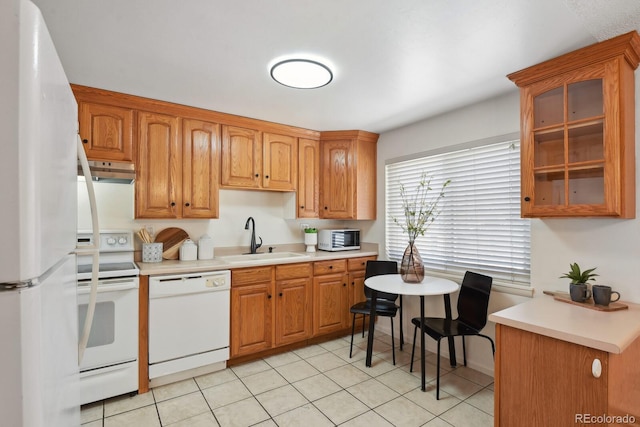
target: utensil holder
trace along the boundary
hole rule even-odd
[[[142,243],[142,262],[162,262],[163,247],[163,243]]]

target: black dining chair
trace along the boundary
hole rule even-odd
[[[458,318],[452,319],[426,317],[422,319],[425,333],[437,341],[437,373],[436,396],[439,401],[440,367],[440,343],[442,338],[448,338],[458,336],[462,336],[464,366],[467,365],[466,357],[465,336],[478,336],[488,339],[491,344],[493,354],[495,358],[495,346],[493,341],[490,337],[480,333],[487,323],[488,307],[492,282],[492,277],[467,271],[462,282],[457,303]],[[414,326],[414,335],[410,371],[413,369],[413,361],[415,350],[416,335],[417,331],[422,325],[419,317],[411,319]]]
[[[382,292],[378,292],[375,312],[377,316],[389,317],[391,321],[392,352],[393,362],[395,366],[395,353],[394,336],[393,319],[400,308],[400,314],[402,319],[402,309],[395,304],[395,302],[398,298],[398,294],[393,294]],[[350,311],[353,315],[352,322],[352,329],[350,351],[350,358],[352,357],[353,341],[355,326],[356,315],[360,313],[363,317],[363,325],[362,336],[364,337],[365,322],[366,316],[370,315],[371,305],[371,296],[372,290],[365,285],[364,287],[365,301],[359,302],[350,307]],[[393,261],[369,260],[366,265],[365,272],[365,280],[370,277],[387,274],[398,274],[397,262]]]

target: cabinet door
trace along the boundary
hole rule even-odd
[[[295,191],[297,184],[298,158],[298,143],[297,138],[289,136],[267,133],[263,133],[263,146],[262,187],[266,189],[286,191]]]
[[[231,357],[249,354],[271,348],[272,344],[272,309],[273,303],[271,283],[264,283],[231,288]]]
[[[291,343],[301,341],[311,336],[312,330],[311,304],[312,296],[312,285],[310,277],[299,279],[288,280],[276,283],[275,310],[276,310],[275,331],[275,335],[276,345],[282,345]]]
[[[189,119],[183,119],[182,127],[183,165],[182,218],[217,218],[219,203],[218,195],[219,181],[219,140],[220,128],[218,124]]]
[[[314,323],[314,335],[319,335],[343,329],[348,326],[349,302],[349,289],[347,286],[348,274],[336,274],[314,277],[313,309]]]
[[[496,358],[496,426],[522,426],[524,419],[527,425],[563,427],[576,424],[576,414],[607,414],[608,353],[502,325],[497,325],[498,331],[496,335],[498,354]],[[602,362],[602,373],[599,379],[592,375],[592,361],[597,358]]]
[[[365,271],[358,271],[356,272],[350,272],[348,280],[349,288],[349,307],[359,302],[366,301],[366,297],[364,293],[364,289]],[[356,327],[359,329],[362,325],[362,316],[357,316],[356,323]],[[351,322],[354,316],[348,316],[349,326],[351,326]]]
[[[298,169],[297,208],[297,218],[319,218],[319,191],[320,169],[320,156],[319,149],[320,145],[319,141],[300,138],[299,143]]]
[[[179,122],[177,117],[150,112],[138,112],[138,118],[139,140],[138,145],[138,165],[137,178],[135,183],[136,197],[135,207],[136,213],[136,218],[180,218],[182,213],[182,152],[179,139]]]
[[[334,219],[352,219],[354,216],[354,207],[353,200],[355,196],[353,182],[353,145],[352,140],[332,140],[330,141],[322,141],[322,169],[323,173],[321,192],[321,218]]]
[[[87,157],[91,160],[100,160],[128,162],[133,162],[133,135],[134,113],[132,109],[80,101],[79,110],[79,131]]]
[[[221,167],[221,186],[235,188],[250,188],[255,189],[261,187],[262,159],[262,142],[260,132],[255,130],[224,125],[222,126]]]

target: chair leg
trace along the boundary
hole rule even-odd
[[[402,352],[404,343],[403,324],[403,304],[402,295],[399,296],[400,306],[399,310],[400,316],[400,327],[399,325],[400,331],[400,349]]]
[[[355,329],[355,321],[356,315],[357,314],[353,313],[352,324],[352,330],[350,348],[350,359],[352,356],[353,341]],[[364,321],[363,324],[364,325]],[[364,326],[362,327],[364,328]]]
[[[365,327],[366,323],[366,316],[364,313],[362,316],[363,321],[362,330],[362,338],[364,338]],[[355,317],[355,314],[354,315]]]
[[[438,401],[439,399],[439,395],[440,375],[440,362],[441,364],[440,357],[440,349],[441,339],[437,339],[437,376],[436,393],[436,397]]]
[[[467,366],[466,353],[465,340],[465,336],[461,336],[462,340],[463,352],[463,356],[464,366]]]
[[[495,360],[495,345],[493,340],[488,336],[479,334],[478,336],[485,338],[491,343],[493,356]]]
[[[395,357],[395,351],[394,336],[393,317],[390,316],[391,326],[392,347],[392,356],[393,364],[395,367],[396,362]]]
[[[410,372],[412,372],[413,371],[413,367],[415,350],[415,344],[417,332],[417,326],[414,327],[413,343],[411,357]]]

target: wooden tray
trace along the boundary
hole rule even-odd
[[[615,311],[628,309],[627,305],[621,302],[613,302],[606,306],[598,305],[594,303],[593,299],[590,299],[584,302],[580,302],[572,301],[568,294],[562,294],[554,293],[554,299],[558,301],[580,306],[599,311]]]

